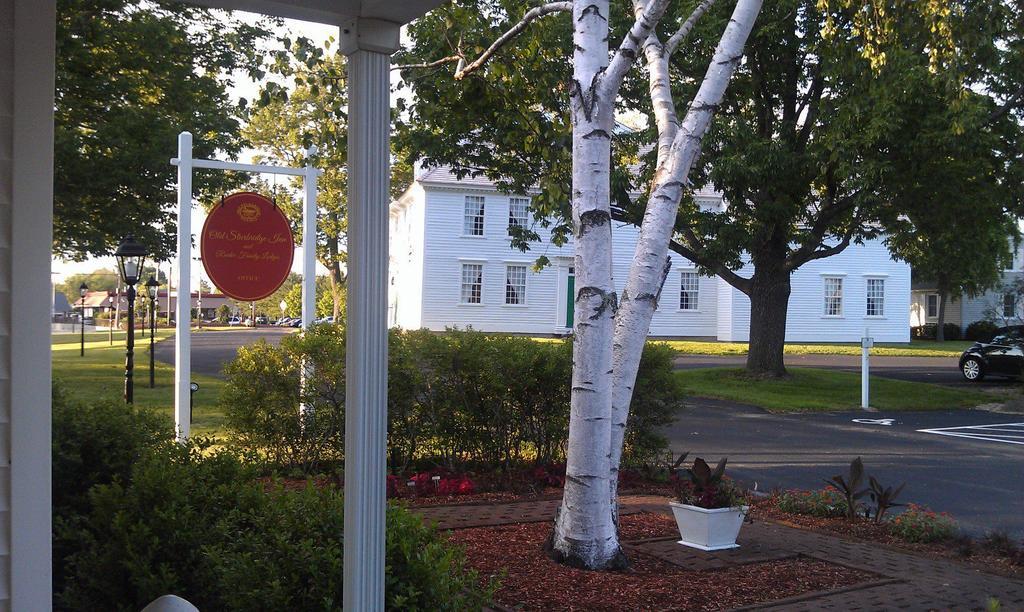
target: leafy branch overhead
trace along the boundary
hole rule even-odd
[[[138,3],[127,0],[62,0],[58,1],[55,117],[54,254],[76,260],[109,254],[126,234],[133,233],[157,259],[166,259],[175,247],[176,227],[173,207],[176,201],[176,174],[169,162],[179,132],[186,129],[196,134],[194,154],[198,157],[232,156],[244,146],[239,137],[243,113],[227,96],[236,74],[259,79],[263,59],[260,45],[276,22],[268,19],[249,24],[226,13],[177,3]],[[193,183],[197,193],[212,197],[240,183],[238,176],[221,173],[197,173]]]
[[[281,48],[273,52],[269,70],[274,77],[288,84],[284,85],[272,79],[265,82],[258,100],[242,133],[259,153],[257,160],[293,166],[305,165],[306,149],[315,144],[318,151],[313,163],[324,171],[318,179],[317,260],[329,271],[335,303],[334,317],[340,316],[343,302],[347,240],[347,128],[347,87],[345,57],[338,53],[334,40],[328,40],[321,48],[303,36],[294,40],[285,37],[279,40]],[[281,202],[292,222],[296,241],[301,241],[300,221],[302,217],[301,178],[288,183],[268,185],[272,190],[281,189]],[[411,177],[411,167],[398,162],[392,166],[392,193],[397,196],[408,184]]]

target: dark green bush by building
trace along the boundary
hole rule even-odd
[[[985,320],[981,320],[970,323],[965,329],[964,336],[964,340],[987,342],[991,340],[997,331],[999,326],[993,322]]]
[[[253,464],[226,450],[214,451],[203,441],[177,445],[151,414],[123,406],[72,404],[59,394],[54,400],[55,536],[55,608],[62,610],[138,610],[157,597],[169,593],[180,595],[204,610],[334,610],[342,608],[343,500],[340,490],[308,487],[297,492],[257,481]],[[387,513],[386,606],[392,610],[478,610],[489,600],[489,592],[480,588],[477,575],[466,568],[463,554],[408,511],[391,506]]]
[[[563,461],[568,430],[572,351],[570,341],[539,342],[528,338],[453,330],[440,334],[423,330],[408,332],[392,331],[389,338],[388,454],[391,470],[401,473],[423,462],[454,470],[470,466],[506,472],[517,466]],[[285,471],[297,468],[307,472],[320,470],[341,459],[344,413],[344,329],[340,326],[315,326],[303,337],[289,337],[278,348],[263,343],[240,349],[238,358],[226,367],[227,386],[221,401],[229,427],[241,447],[260,454]],[[682,396],[672,372],[673,350],[661,344],[646,347],[640,366],[626,439],[625,463],[645,463],[662,454],[668,443],[658,431],[673,420]],[[303,427],[297,407],[301,401],[312,407],[313,423]],[[309,369],[301,387],[299,372],[304,362]]]

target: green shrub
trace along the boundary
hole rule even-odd
[[[405,473],[415,461],[427,461],[453,469],[471,464],[506,472],[525,463],[547,465],[563,460],[568,429],[572,357],[571,341],[540,342],[527,338],[452,329],[441,335],[424,330],[407,332],[392,331],[389,336],[388,455],[392,470]],[[243,448],[261,453],[277,466],[314,472],[327,461],[340,460],[344,427],[344,330],[342,326],[315,326],[310,332],[285,339],[280,347],[260,344],[240,349],[238,358],[226,367],[227,386],[221,397],[228,425]],[[673,351],[668,346],[652,344],[645,349],[640,365],[625,442],[625,464],[652,463],[668,445],[659,430],[674,419],[682,395],[672,369]],[[302,426],[297,407],[301,399],[313,408],[313,421]],[[299,387],[299,370],[304,360],[313,365],[302,391]]]
[[[77,401],[70,399],[62,384],[58,382],[53,386],[52,409],[52,464],[53,506],[57,516],[65,513],[80,514],[88,508],[87,493],[92,486],[127,479],[133,465],[147,451],[173,438],[173,427],[167,420],[151,411],[111,401]]]
[[[888,523],[890,531],[898,537],[908,542],[917,543],[924,543],[951,540],[957,533],[958,529],[955,521],[945,513],[937,513],[915,504],[909,504],[907,510],[897,515]]]
[[[220,396],[220,404],[225,411],[227,424],[240,448],[260,454],[277,466],[315,472],[326,462],[340,460],[344,437],[344,327],[331,325],[313,325],[306,333],[286,336],[278,347],[262,342],[239,348],[237,358],[225,366],[226,385]],[[298,407],[304,403],[309,409],[309,417],[304,423]],[[302,377],[303,364],[308,364],[307,375]]]
[[[53,386],[52,411],[52,460],[53,564],[54,589],[60,591],[68,571],[64,561],[78,550],[79,543],[75,535],[90,507],[88,492],[93,486],[128,481],[133,466],[147,453],[171,440],[174,429],[167,420],[147,410],[109,401],[72,401],[59,382]]]
[[[847,516],[847,503],[843,495],[833,487],[820,490],[811,491],[805,490],[790,490],[780,493],[776,498],[777,507],[782,511],[791,514],[806,515],[824,518],[838,518]]]
[[[648,343],[642,355],[634,388],[623,453],[623,465],[652,465],[657,463],[668,447],[668,439],[661,433],[665,427],[673,422],[682,406],[682,382],[674,373],[674,359],[677,353],[666,344]]]
[[[985,320],[980,320],[970,323],[966,328],[964,334],[964,340],[987,342],[992,339],[999,327],[993,322]]]
[[[93,509],[77,534],[82,544],[68,564],[72,572],[57,600],[58,608],[81,610],[137,610],[164,593],[176,593],[205,610],[295,610],[340,609],[342,599],[343,503],[340,491],[310,487],[292,492],[271,484],[270,489],[254,481],[252,469],[228,451],[212,452],[200,442],[187,445],[169,445],[143,458],[133,468],[129,482],[95,486],[91,494]],[[419,610],[479,610],[489,598],[490,589],[480,590],[477,573],[467,570],[462,553],[448,546],[436,532],[403,509],[388,510],[386,564],[388,609]]]

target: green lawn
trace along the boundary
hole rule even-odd
[[[934,357],[958,357],[960,353],[973,343],[969,341],[950,341],[942,342],[915,340],[908,344],[876,344],[871,351],[871,355],[882,356]],[[748,351],[748,343],[705,341],[668,340],[659,342],[669,345],[681,354],[704,355],[746,355]],[[785,353],[792,355],[816,354],[829,355],[861,355],[860,343],[824,343],[804,344],[794,343],[785,345]]]
[[[791,376],[785,380],[752,379],[740,368],[702,368],[676,372],[687,395],[730,400],[761,407],[773,412],[796,412],[858,409],[860,405],[860,374],[809,368],[788,368]],[[871,377],[871,406],[883,410],[923,410],[963,408],[999,400],[981,391],[957,389],[935,385]]]
[[[86,400],[106,398],[121,401],[123,392],[125,352],[124,345],[125,332],[115,333],[114,346],[109,346],[106,331],[86,334],[86,357],[79,356],[79,336],[68,334],[53,335],[53,378],[61,380],[74,396]],[[136,405],[153,408],[173,419],[173,367],[156,361],[155,388],[149,389],[149,337],[143,340],[137,332],[136,337],[134,392]],[[195,397],[192,431],[198,434],[216,434],[223,430],[224,416],[217,403],[224,382],[216,378],[195,374],[191,378],[201,386]],[[173,335],[173,330],[157,330],[157,340]]]

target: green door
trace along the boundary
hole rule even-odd
[[[566,308],[565,319],[565,327],[571,329],[573,328],[574,322],[574,308],[575,292],[574,287],[575,283],[574,268],[569,268],[567,279]]]

